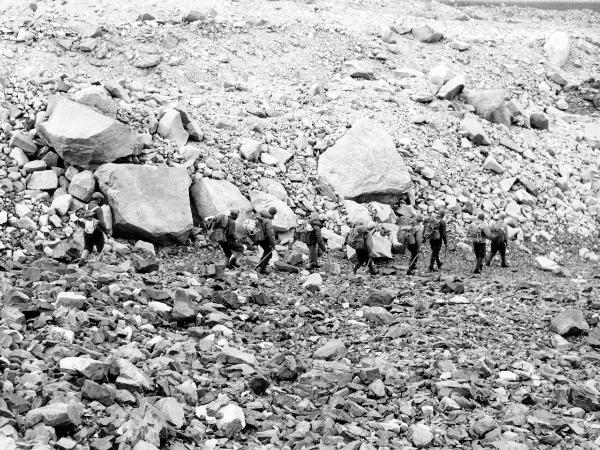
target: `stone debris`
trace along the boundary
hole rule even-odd
[[[84,8],[76,2],[3,3],[0,32],[3,72],[0,96],[0,285],[0,365],[2,376],[0,448],[64,449],[305,448],[596,448],[599,444],[596,421],[600,406],[597,278],[600,175],[595,167],[600,142],[597,15],[594,11],[469,7],[428,2],[387,2],[385,12],[363,1],[325,4],[229,2],[189,11],[169,0],[156,8],[132,2],[130,8]],[[275,205],[277,242],[268,274],[255,273],[261,250],[245,239],[246,251],[235,254],[240,267],[225,268],[220,246],[209,239],[205,219],[237,207],[240,238],[245,220]],[[407,278],[402,234],[417,214],[429,215],[444,207],[450,235],[440,272],[428,274],[429,244],[422,245],[416,275]],[[479,210],[491,222],[506,212],[509,268],[500,268],[497,259],[474,277],[469,227]],[[354,276],[346,236],[355,223],[367,224],[373,235],[373,258],[380,274],[371,276],[363,265]],[[295,227],[314,212],[326,217],[322,232],[328,251],[307,271],[309,247],[296,239]],[[103,253],[80,261],[85,238],[79,209],[98,204],[97,218],[107,231]]]

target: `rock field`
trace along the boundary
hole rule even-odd
[[[428,1],[382,0],[221,1],[1,0],[0,14],[0,450],[286,449],[389,449],[418,448],[533,449],[600,448],[600,307],[598,266],[600,259],[600,13],[583,10],[558,11],[498,6],[455,7]],[[235,206],[241,210],[239,222],[272,205],[279,209],[273,223],[279,238],[271,274],[262,277],[253,270],[260,256],[251,250],[241,258],[241,269],[224,270],[221,251],[207,239],[202,220]],[[417,213],[429,214],[440,208],[446,208],[450,238],[441,273],[426,273],[429,249],[424,249],[417,276],[406,277],[407,257],[397,254],[399,228]],[[466,229],[480,210],[492,219],[505,211],[509,222],[509,270],[493,264],[476,277]],[[75,212],[101,196],[102,220],[112,233],[102,259],[78,265],[83,233]],[[355,222],[371,222],[380,276],[353,276],[344,237]],[[328,254],[319,273],[306,271],[307,246],[294,240],[295,225],[314,211],[325,214]]]

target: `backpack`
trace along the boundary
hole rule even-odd
[[[499,227],[495,221],[494,223],[490,228],[490,230],[491,240],[498,241],[504,241],[506,240],[505,229],[500,226]]]
[[[477,242],[485,242],[485,234],[483,230],[483,224],[479,221],[478,221],[471,224],[468,230],[468,237],[474,241]]]
[[[355,250],[360,250],[366,248],[366,236],[362,233],[359,232],[357,228],[353,228],[348,234],[346,240],[347,244]]]
[[[439,219],[429,218],[425,224],[423,235],[424,239],[435,240],[441,240],[440,226],[441,222]]]
[[[84,232],[87,234],[92,234],[95,232],[98,222],[97,220],[90,218],[84,220]]]
[[[310,245],[314,244],[314,235],[313,228],[310,223],[306,221],[301,223],[296,227],[295,232],[295,236],[296,240],[304,243]]]
[[[224,214],[221,214],[214,217],[207,219],[208,237],[212,240],[216,242],[227,242],[226,230],[228,225],[228,216]]]
[[[253,214],[250,218],[244,221],[243,225],[246,235],[250,238],[253,243],[258,243],[264,241],[266,237],[266,234],[264,228],[264,222],[262,218],[257,214]]]

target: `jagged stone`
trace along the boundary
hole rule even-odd
[[[49,103],[50,116],[48,120],[39,124],[37,128],[39,134],[63,159],[71,164],[86,168],[95,166],[134,154],[137,149],[136,136],[124,125],[114,119],[101,114],[86,106],[62,97],[52,99]]]
[[[553,330],[562,336],[589,331],[589,327],[582,310],[575,308],[567,308],[554,317],[551,322]]]
[[[158,134],[164,138],[172,141],[178,146],[182,147],[187,143],[189,136],[188,132],[184,128],[180,112],[174,109],[168,109],[161,118],[158,124]]]
[[[68,193],[82,202],[87,203],[91,200],[96,188],[96,180],[92,171],[88,170],[85,170],[74,175],[69,185]]]
[[[348,199],[359,201],[369,201],[373,200],[385,203],[395,203],[408,189],[411,179],[406,166],[402,158],[396,150],[392,137],[376,123],[368,119],[360,119],[354,123],[350,131],[322,154],[319,160],[318,173],[325,181],[333,187],[338,194]]]

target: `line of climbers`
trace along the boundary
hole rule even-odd
[[[439,256],[443,245],[447,251],[448,243],[448,233],[444,210],[440,210],[426,218],[419,214],[407,225],[400,228],[398,240],[402,247],[410,253],[407,274],[412,275],[416,270],[423,243],[429,242],[431,253],[429,265],[429,271],[433,272],[442,268],[443,263]],[[479,213],[476,220],[472,223],[467,235],[471,239],[476,260],[475,273],[481,273],[484,263],[489,266],[496,253],[500,254],[502,267],[507,267],[506,256],[508,233],[505,214],[501,213],[495,221],[487,224],[484,213]],[[244,240],[250,245],[259,245],[263,251],[261,259],[256,267],[261,274],[265,273],[275,247],[276,241],[272,221],[278,211],[274,206],[259,214],[255,214],[244,222]],[[233,209],[227,214],[219,215],[206,221],[209,237],[220,245],[227,259],[226,267],[231,268],[238,267],[235,253],[243,253],[247,247],[239,241],[236,232],[236,221],[239,216],[239,210]],[[296,229],[295,238],[309,246],[309,269],[319,268],[319,258],[327,252],[327,246],[323,238],[321,230],[326,219],[325,215],[314,213]],[[353,268],[355,274],[365,264],[372,275],[378,273],[372,258],[373,250],[373,235],[366,224],[358,224],[346,235],[346,244],[354,250],[356,255],[356,262]],[[491,243],[490,252],[486,259],[486,245],[488,239]]]

